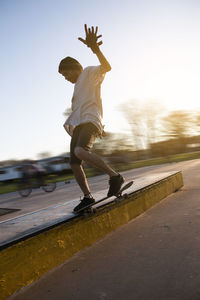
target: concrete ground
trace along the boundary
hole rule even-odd
[[[69,261],[48,273],[39,280],[9,298],[16,300],[30,300],[34,299],[51,300],[79,300],[92,299],[105,300],[109,299],[122,300],[159,300],[166,299],[195,300],[200,299],[200,180],[200,160],[196,160],[185,163],[183,169],[184,187],[178,192],[170,196],[136,219],[118,229],[90,247],[78,253]]]

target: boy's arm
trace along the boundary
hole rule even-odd
[[[79,37],[78,39],[90,48],[97,56],[101,65],[103,73],[108,72],[111,70],[111,67],[109,63],[101,51],[99,47],[103,42],[102,41],[98,42],[98,39],[103,36],[101,35],[97,36],[98,27],[96,27],[95,31],[93,25],[91,28],[87,28],[87,26],[85,23],[85,32],[86,36],[85,40]]]
[[[97,56],[104,72],[109,72],[111,69],[111,67],[109,63],[99,48],[98,47],[98,51],[94,52]]]

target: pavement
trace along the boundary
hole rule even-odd
[[[54,299],[65,300],[105,299],[126,300],[159,300],[166,299],[195,300],[200,299],[200,195],[200,159],[181,164],[185,186],[178,192],[170,196],[137,218],[108,235],[103,239],[73,256],[70,260],[48,273],[28,287],[24,288],[8,299],[21,300],[43,299],[54,300]]]

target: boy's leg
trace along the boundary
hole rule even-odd
[[[81,160],[75,155],[74,150],[79,140],[82,126],[77,126],[74,131],[73,134],[70,146],[70,164],[76,180],[82,191],[85,197],[86,195],[91,196],[90,190],[89,187],[85,173],[81,164],[82,162],[82,160]]]
[[[71,159],[70,158],[71,165],[76,164],[81,165],[82,160],[97,167],[110,176],[109,184],[110,186],[108,192],[108,196],[116,195],[120,189],[124,181],[124,179],[121,175],[116,172],[108,165],[99,156],[94,153],[90,153],[89,151],[92,147],[96,138],[98,131],[96,127],[91,123],[86,123],[88,124],[83,124],[76,127],[74,131],[71,143],[70,149]],[[87,193],[91,196],[86,177],[82,167],[74,167],[75,176],[76,180],[84,194]]]
[[[98,154],[92,153],[87,151],[81,147],[77,146],[74,151],[76,156],[81,160],[83,160],[88,163],[91,164],[96,167],[100,169],[105,173],[109,175],[110,177],[118,175],[118,173],[113,170],[109,165],[105,163],[103,159],[97,155]]]
[[[84,195],[84,197],[77,206],[74,207],[73,211],[76,213],[85,207],[94,203],[95,203],[95,199],[92,196],[89,189],[88,183],[86,178],[85,173],[82,167],[82,165],[78,164],[71,164],[72,169],[75,176],[76,180],[80,187]]]
[[[115,195],[117,195],[120,190],[123,183],[124,183],[124,179],[121,175],[117,173],[109,166],[97,155],[95,153],[91,153],[87,151],[81,147],[76,147],[75,150],[75,154],[78,158],[87,162],[97,167],[102,170],[110,176],[109,185],[109,189],[107,195],[109,197]]]
[[[90,191],[87,180],[85,173],[82,167],[83,166],[78,164],[72,163],[71,166],[72,170],[76,180],[80,187],[82,191],[85,196],[88,195],[90,195]]]

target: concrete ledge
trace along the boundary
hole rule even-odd
[[[14,244],[0,251],[0,260],[1,264],[0,273],[0,300],[5,299],[19,289],[31,283],[40,277],[48,271],[54,268],[68,259],[74,254],[84,248],[91,245],[96,241],[102,238],[110,232],[114,230],[118,227],[128,222],[183,186],[183,181],[181,172],[175,172],[165,178],[136,191],[130,192],[128,198],[120,202],[116,203],[111,202],[106,205],[99,207],[97,213],[87,217],[81,216],[61,224],[57,224],[54,228],[44,231],[24,240]]]

